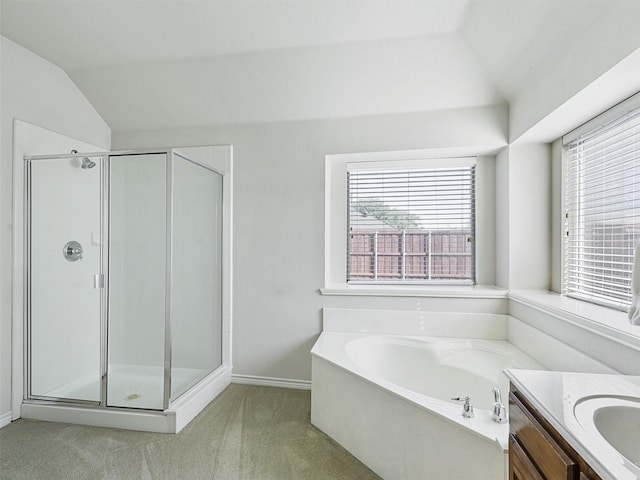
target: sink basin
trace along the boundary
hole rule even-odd
[[[620,458],[622,464],[636,474],[640,474],[640,398],[621,396],[594,396],[581,399],[574,405],[574,415],[584,430],[593,437],[600,447],[606,450],[613,450]]]

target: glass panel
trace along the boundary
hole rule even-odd
[[[79,158],[37,160],[31,161],[30,190],[30,270],[29,274],[30,298],[30,329],[31,395],[98,402],[100,398],[100,304],[101,290],[94,288],[94,275],[101,272],[101,159],[93,157],[96,168],[83,168]],[[65,256],[65,245],[72,241],[77,243],[69,246]]]
[[[164,409],[165,311],[166,245],[166,154],[161,154],[110,156],[110,186],[109,289],[109,325],[107,405],[113,406],[154,409]]]
[[[178,156],[174,156],[172,201],[173,209],[172,278],[171,290],[172,310],[171,338],[172,344],[171,397],[173,400],[222,364],[222,209],[222,176]]]

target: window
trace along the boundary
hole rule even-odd
[[[631,277],[635,246],[640,240],[640,96],[636,95],[613,109],[596,118],[563,138],[563,169],[565,224],[563,252],[563,294],[575,298],[626,311],[631,303]]]
[[[351,284],[410,283],[452,283],[473,284],[475,279],[475,252],[474,241],[475,219],[475,158],[450,158],[446,159],[397,163],[391,162],[360,162],[347,164],[347,282]]]

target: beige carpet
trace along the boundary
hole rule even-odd
[[[283,480],[322,479],[368,480],[380,478],[332,440],[310,424],[310,392],[306,391],[241,385],[231,385],[179,434],[169,435],[26,420],[19,420],[0,430],[0,479],[48,479],[150,479]]]

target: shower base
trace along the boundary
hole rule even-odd
[[[114,365],[109,369],[107,406],[111,407],[138,408],[162,410],[163,406],[164,386],[164,370],[160,367],[152,367],[133,365]],[[76,399],[90,401],[98,401],[100,397],[99,373],[95,372],[49,391],[39,396],[61,399]],[[177,397],[207,375],[207,370],[180,368],[173,368],[171,374],[171,381],[172,397]]]
[[[162,401],[164,393],[164,373],[161,368],[121,365],[112,367],[110,372],[107,405],[129,408],[147,408],[162,409]],[[185,391],[207,375],[207,371],[194,369],[174,368],[171,373],[171,381],[172,397],[176,396]]]
[[[62,422],[163,433],[177,433],[186,425],[231,382],[231,369],[223,365],[198,382],[205,372],[201,370],[189,369],[172,369],[172,392],[187,391],[172,403],[166,411],[148,409],[162,409],[163,379],[162,372],[160,368],[119,365],[110,370],[107,407],[73,404],[67,401],[25,400],[22,405],[21,417],[47,421]],[[94,375],[89,379],[81,379],[48,392],[46,396],[62,399],[71,398],[92,400],[99,397]]]

